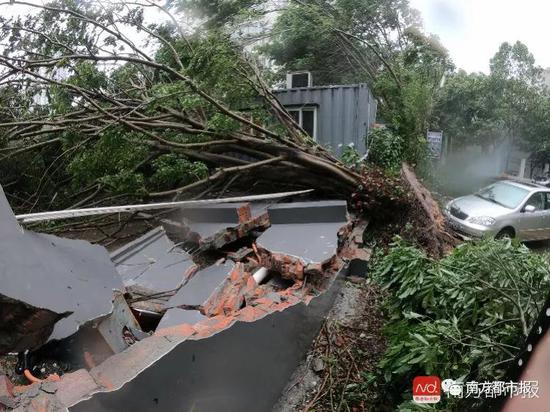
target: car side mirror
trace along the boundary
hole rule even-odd
[[[535,206],[531,205],[526,205],[524,208],[524,212],[529,213],[535,212],[536,209]]]

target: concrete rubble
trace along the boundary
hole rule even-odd
[[[20,369],[28,369],[34,381],[25,386],[13,386],[6,377],[0,376],[0,410],[120,410],[146,410],[160,408],[167,410],[263,410],[271,408],[318,331],[337,293],[350,261],[362,262],[356,269],[364,268],[369,256],[362,250],[362,235],[368,223],[348,216],[345,201],[313,201],[271,205],[259,204],[228,204],[178,210],[161,221],[162,225],[108,256],[104,249],[87,243],[28,232],[20,228],[0,190],[0,227],[4,244],[15,244],[9,253],[0,251],[0,324],[21,325],[8,330],[0,326],[0,350],[20,353]],[[22,262],[18,255],[31,250],[39,256],[32,263]],[[24,274],[19,282],[15,273]]]
[[[35,349],[49,341],[63,339],[75,333],[81,325],[108,314],[112,311],[112,301],[113,291],[122,290],[123,285],[105,249],[79,240],[71,240],[24,230],[17,222],[1,188],[0,190],[0,354]]]

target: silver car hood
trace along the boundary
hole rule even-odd
[[[450,202],[449,207],[456,207],[466,214],[470,217],[474,216],[475,217],[487,216],[496,218],[497,217],[511,213],[512,210],[474,195],[467,195],[469,196],[460,197]]]

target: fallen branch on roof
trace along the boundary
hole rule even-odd
[[[53,91],[61,93],[67,104],[63,110],[52,107],[47,113],[1,109],[0,133],[9,144],[2,149],[1,160],[10,160],[31,152],[39,153],[53,152],[55,160],[65,166],[116,130],[114,134],[132,145],[146,148],[147,153],[136,168],[150,169],[153,160],[163,154],[176,154],[206,164],[209,170],[208,175],[199,177],[183,186],[160,190],[152,185],[139,194],[154,198],[204,190],[203,186],[220,181],[222,185],[234,178],[235,174],[243,173],[238,185],[246,188],[260,179],[283,190],[288,186],[317,189],[320,193],[347,197],[354,191],[360,179],[359,174],[341,164],[337,158],[307,135],[272,93],[259,68],[230,38],[221,37],[215,41],[221,47],[226,47],[231,83],[248,92],[239,102],[227,101],[225,92],[219,93],[218,76],[213,68],[196,69],[190,66],[189,61],[205,58],[194,49],[203,45],[199,40],[182,38],[182,33],[151,29],[132,14],[116,8],[109,9],[106,19],[96,7],[84,4],[73,6],[63,3],[55,6],[21,3],[38,11],[37,17],[23,22],[5,22],[0,38],[9,42],[12,33],[18,33],[25,42],[41,44],[40,51],[34,50],[6,53],[0,57],[0,77],[3,83],[25,91],[31,88],[51,100]],[[101,32],[112,38],[112,48],[107,47],[102,36],[89,40],[89,44],[62,34],[66,27],[50,23],[53,15],[55,21],[64,19],[88,32]],[[146,33],[159,44],[158,54],[153,54],[134,42],[121,27],[129,27]],[[82,195],[71,202],[84,207],[92,200],[108,193],[110,188],[104,184],[92,195]],[[26,195],[34,206],[42,198],[42,181],[36,192]],[[90,70],[104,86],[89,81],[83,70]],[[47,164],[45,172],[47,184],[58,183],[49,176],[53,172]],[[132,74],[128,79],[116,77],[125,70]],[[103,69],[108,66],[116,68],[116,76]],[[204,80],[204,75],[213,77],[214,85]],[[178,44],[181,40],[188,46],[180,51]]]

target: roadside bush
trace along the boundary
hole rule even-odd
[[[395,404],[403,402],[400,409],[407,410],[411,396],[411,385],[414,375],[432,375],[464,381],[490,381],[502,378],[509,364],[514,358],[533,324],[546,297],[550,281],[548,262],[544,256],[532,253],[524,245],[503,241],[487,240],[462,244],[455,249],[452,254],[438,261],[429,258],[420,250],[397,238],[386,255],[378,258],[373,271],[373,279],[389,291],[385,306],[389,320],[385,330],[388,347],[379,365],[379,375],[370,379],[384,386]],[[460,410],[457,400],[451,399],[434,405],[437,409]]]
[[[369,131],[368,142],[368,154],[367,161],[370,163],[388,170],[398,171],[404,158],[404,141],[402,137],[394,133],[389,128],[380,128]]]

